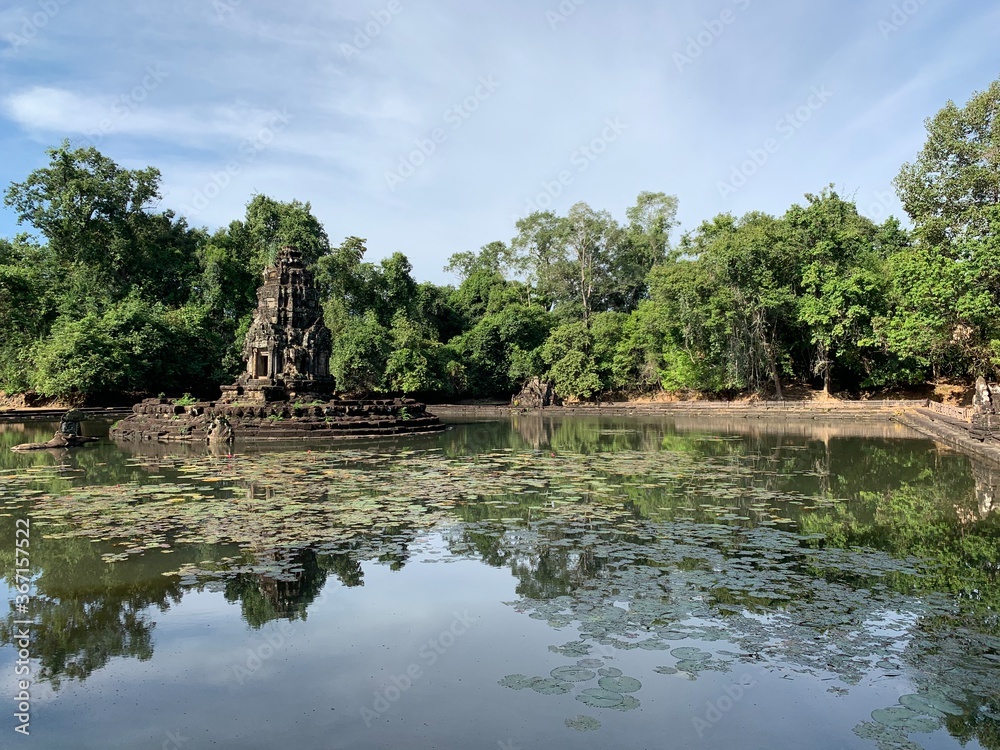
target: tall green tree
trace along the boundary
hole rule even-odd
[[[330,252],[329,238],[321,222],[313,215],[310,203],[297,201],[283,202],[258,193],[248,204],[242,228],[246,235],[244,240],[250,248],[254,272],[259,273],[272,262],[276,253],[283,245],[294,245],[301,253],[306,264],[313,266],[325,255]]]
[[[711,222],[706,222],[682,244],[683,251],[703,263],[717,285],[717,294],[721,297],[727,325],[726,365],[731,375],[726,379],[742,388],[760,389],[769,379],[779,399],[783,397],[781,378],[790,354],[789,344],[795,337],[797,303],[794,288],[794,270],[797,266],[793,248],[789,242],[787,226],[783,221],[759,212],[751,212],[738,220],[729,215],[720,215]]]
[[[814,349],[810,370],[822,378],[824,392],[829,394],[835,365],[839,365],[855,386],[866,379],[864,369],[873,356],[872,350],[876,345],[872,320],[886,312],[886,254],[898,249],[878,242],[879,229],[871,220],[861,216],[853,202],[843,200],[831,187],[818,195],[806,194],[807,206],[794,206],[785,214],[794,256],[798,258],[798,319],[808,331],[809,343]]]
[[[30,224],[44,236],[53,254],[63,267],[64,274],[88,279],[89,294],[121,300],[133,290],[170,304],[181,304],[191,280],[197,275],[196,249],[202,235],[189,229],[185,220],[168,211],[156,211],[162,197],[159,191],[160,172],[152,167],[134,170],[122,168],[95,148],[72,149],[66,141],[59,147],[48,150],[50,164],[32,172],[23,182],[12,184],[5,193],[5,203],[17,212],[18,222]]]
[[[610,261],[609,275],[610,279],[607,308],[624,312],[632,312],[647,295],[647,276],[652,268],[667,259],[670,248],[670,234],[677,225],[676,215],[679,201],[675,196],[645,191],[639,194],[635,204],[626,210],[628,224],[619,236]]]
[[[922,240],[934,247],[961,237],[984,237],[991,232],[988,210],[1000,204],[1000,80],[996,80],[984,91],[975,93],[963,108],[951,101],[926,123],[927,140],[915,161],[904,165],[895,181],[897,191],[906,211],[916,224]]]

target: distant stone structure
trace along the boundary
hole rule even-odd
[[[512,397],[511,403],[512,407],[531,408],[543,408],[551,406],[562,406],[562,399],[555,392],[552,384],[535,377],[528,381],[519,393]]]
[[[247,367],[236,384],[222,387],[223,401],[265,403],[295,398],[330,397],[334,384],[329,372],[329,361],[332,349],[332,336],[323,321],[321,305],[312,274],[305,265],[300,252],[293,247],[285,247],[278,253],[275,264],[265,270],[263,283],[257,293],[258,304],[242,352]]]
[[[970,429],[971,437],[983,442],[987,437],[994,436],[1000,437],[1000,414],[997,409],[1000,405],[1000,386],[990,386],[983,377],[978,377],[976,383],[976,391],[973,398],[973,408]]]
[[[80,435],[80,424],[86,416],[82,412],[75,410],[70,410],[61,417],[59,428],[52,439],[45,443],[30,443],[14,446],[12,450],[21,452],[26,451],[69,448],[78,447],[96,441],[96,437],[85,437]]]
[[[234,385],[224,386],[219,401],[178,404],[168,399],[147,399],[133,407],[133,415],[112,427],[111,438],[127,442],[205,442],[214,446],[231,444],[236,440],[292,440],[379,436],[434,432],[446,428],[436,416],[427,413],[424,405],[411,399],[341,400],[334,395],[334,381],[328,370],[333,338],[323,321],[319,297],[311,274],[297,249],[285,246],[278,254],[274,264],[265,270],[263,282],[257,293],[258,304],[243,348],[246,369]]]

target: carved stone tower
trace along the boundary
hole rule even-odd
[[[244,344],[243,355],[247,368],[235,385],[223,388],[224,400],[272,401],[309,394],[320,396],[329,394],[334,384],[328,369],[333,339],[323,321],[322,310],[312,273],[307,269],[299,251],[292,247],[282,247],[274,263],[265,270],[263,283],[257,293],[258,304]]]

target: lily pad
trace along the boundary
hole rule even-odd
[[[908,732],[933,732],[939,727],[939,723],[908,708],[901,706],[894,706],[889,708],[877,709],[871,713],[871,718],[880,724],[888,727],[902,729]]]
[[[517,690],[524,689],[531,686],[531,683],[537,678],[530,678],[522,674],[510,674],[498,681],[501,686]]]
[[[601,728],[601,722],[594,718],[583,715],[578,715],[571,719],[565,719],[565,725],[578,731],[593,731]]]
[[[588,669],[575,666],[567,666],[553,669],[550,673],[551,677],[557,680],[568,682],[581,682],[590,680],[597,676],[595,672]]]
[[[618,677],[603,677],[599,679],[598,683],[600,687],[606,690],[618,693],[630,693],[638,691],[641,687],[641,682],[633,678],[626,676],[620,676]]]
[[[571,683],[556,679],[543,679],[536,680],[529,686],[538,693],[545,695],[553,695],[564,694],[572,690]]]
[[[687,661],[706,661],[711,659],[712,654],[693,647],[680,647],[672,650],[670,654],[677,659]]]
[[[576,696],[577,700],[589,706],[596,708],[612,708],[624,702],[624,694],[600,688],[590,688],[584,690]]]
[[[918,713],[942,719],[948,715],[959,715],[963,713],[961,707],[957,705],[938,693],[917,693],[904,695],[899,698],[899,704]]]

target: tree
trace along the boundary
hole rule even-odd
[[[550,211],[533,213],[515,222],[518,233],[511,243],[512,265],[516,271],[524,276],[530,288],[534,290],[538,302],[551,311],[557,303],[567,298],[567,288],[565,282],[567,262],[565,252],[566,221]]]
[[[12,184],[5,193],[5,203],[16,210],[19,222],[30,224],[40,231],[66,274],[88,279],[89,293],[103,298],[122,299],[135,289],[141,293],[169,304],[182,304],[185,290],[197,272],[195,252],[202,235],[189,229],[184,219],[176,219],[171,211],[157,213],[153,210],[161,198],[159,191],[160,172],[152,167],[139,170],[123,169],[92,147],[74,150],[65,142],[59,147],[48,150],[50,164],[32,172],[24,182]]]
[[[373,310],[361,317],[349,319],[339,336],[334,339],[330,367],[338,389],[342,391],[361,394],[375,391],[382,388],[387,361],[390,351],[388,340],[388,332],[379,322]]]
[[[439,350],[443,348],[443,344],[431,339],[427,331],[406,316],[404,312],[398,311],[393,319],[393,324],[389,334],[392,350],[387,359],[385,377],[388,390],[406,393],[427,392],[446,389],[446,379],[441,369],[444,364],[439,355]]]
[[[180,383],[194,391],[216,380],[219,341],[206,334],[205,310],[194,306],[171,310],[159,303],[149,302],[134,296],[112,305],[102,313],[88,313],[82,317],[64,316],[57,320],[49,335],[34,345],[31,355],[35,365],[31,385],[42,395],[64,397],[77,394],[84,395],[166,391],[176,389]]]
[[[960,108],[951,101],[933,117],[926,121],[927,141],[914,162],[905,164],[895,180],[897,191],[905,209],[917,226],[922,240],[933,246],[962,237],[985,237],[990,231],[987,208],[1000,204],[1000,80],[996,80],[985,91],[975,93],[964,108]]]
[[[548,314],[541,307],[519,304],[510,304],[499,310],[486,315],[468,331],[448,343],[460,354],[470,392],[476,396],[508,395],[514,392],[523,378],[536,373],[525,371],[526,355],[542,345],[550,326]]]
[[[286,245],[294,246],[300,251],[306,264],[312,266],[330,251],[329,239],[323,226],[313,214],[309,202],[303,203],[297,200],[286,202],[277,201],[265,195],[257,195],[248,203],[243,227],[253,260],[253,271],[258,274],[273,261],[277,250]]]
[[[608,212],[596,212],[585,203],[581,202],[571,207],[566,219],[566,245],[575,270],[575,283],[580,313],[584,324],[588,325],[596,304],[602,302],[610,287],[609,279],[615,242],[619,241],[619,227]]]
[[[854,371],[857,381],[864,380],[863,363],[867,359],[865,349],[874,345],[872,320],[883,313],[886,291],[884,254],[898,248],[887,248],[876,243],[878,229],[872,221],[859,215],[855,203],[842,200],[831,187],[818,195],[807,194],[807,207],[793,206],[785,215],[795,256],[799,258],[798,320],[808,329],[810,343],[815,349],[812,371],[822,376],[824,394],[830,393],[834,365],[838,362]]]
[[[1000,361],[1000,307],[997,303],[1000,286],[997,270],[1000,254],[996,238],[1000,223],[1000,79],[975,94],[963,108],[951,102],[926,122],[927,141],[914,162],[904,165],[895,182],[902,203],[916,226],[918,248],[893,260],[895,269],[907,269],[913,279],[912,285],[902,280],[893,293],[897,305],[883,329],[890,346],[931,368],[932,375],[996,375]],[[905,341],[907,330],[913,341]]]
[[[709,275],[711,294],[710,317],[724,319],[726,334],[724,362],[729,371],[726,380],[738,388],[760,389],[769,378],[778,398],[782,398],[781,373],[789,352],[787,344],[792,337],[788,327],[796,325],[796,301],[792,284],[797,263],[788,240],[786,225],[780,220],[760,212],[751,212],[738,220],[727,214],[718,216],[711,222],[704,222],[698,230],[682,241],[682,250],[697,259]]]
[[[57,300],[50,296],[52,261],[48,248],[32,242],[28,236],[22,235],[12,241],[0,240],[0,389],[10,392],[22,392],[30,387],[29,371],[32,366],[30,352],[33,343],[46,334],[56,316]]]
[[[678,201],[675,196],[645,191],[637,196],[636,204],[626,210],[628,224],[615,246],[610,263],[610,284],[608,308],[625,312],[633,311],[647,295],[646,279],[651,269],[666,260],[670,246],[670,233],[677,224],[676,217]]]
[[[547,378],[551,380],[557,393],[561,396],[588,399],[600,392],[602,385],[598,367],[591,352],[593,347],[593,336],[586,322],[581,321],[562,325],[552,331],[542,347],[541,358],[548,367]]]
[[[459,277],[461,283],[476,273],[482,273],[503,276],[513,263],[512,251],[504,242],[496,241],[483,246],[478,253],[468,251],[452,254],[444,270],[449,273],[453,273]]]

